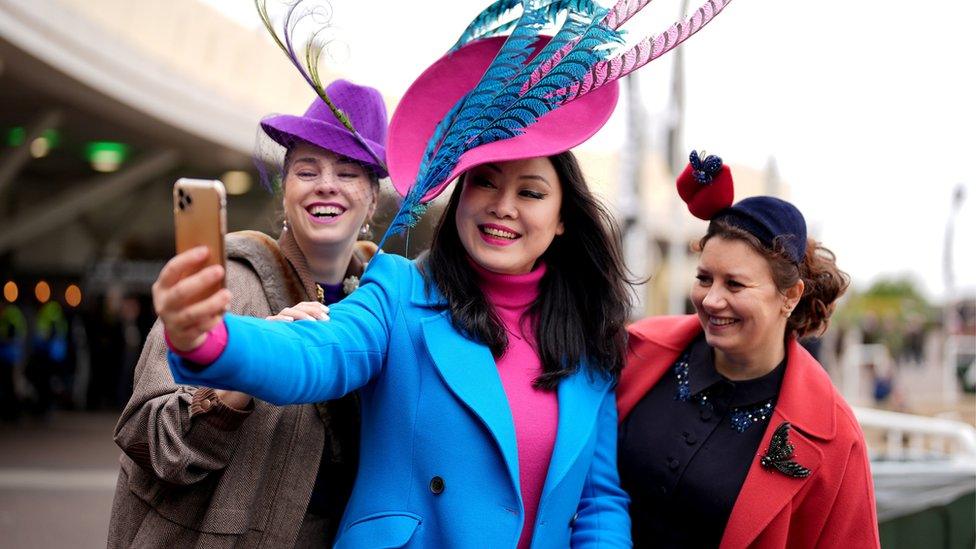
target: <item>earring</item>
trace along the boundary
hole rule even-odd
[[[288,226],[287,219],[284,219],[282,223],[282,232],[287,232],[288,230]]]
[[[788,318],[791,317],[793,310],[792,308],[788,308],[783,311],[784,317]]]
[[[360,229],[359,234],[364,237],[369,236],[370,226],[368,222],[367,223],[366,221]]]

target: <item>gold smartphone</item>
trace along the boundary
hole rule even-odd
[[[211,251],[206,266],[218,264],[226,268],[224,240],[226,232],[226,194],[223,184],[218,180],[204,180],[181,178],[174,185],[173,193],[176,246],[176,252],[180,253],[201,245],[205,246]],[[223,277],[218,284],[208,289],[200,295],[209,296],[225,286]]]

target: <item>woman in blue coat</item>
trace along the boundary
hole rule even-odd
[[[316,402],[359,390],[362,410],[361,463],[335,546],[339,547],[630,547],[626,494],[620,489],[616,465],[616,412],[613,388],[623,364],[629,293],[613,221],[590,192],[569,148],[589,138],[606,122],[617,100],[617,85],[609,85],[549,114],[518,137],[469,150],[455,160],[454,168],[425,195],[429,200],[460,175],[428,255],[416,262],[391,254],[376,255],[356,292],[331,308],[329,321],[272,322],[222,313],[228,293],[198,294],[221,276],[220,266],[200,270],[206,251],[180,253],[165,266],[154,288],[154,303],[168,333],[171,367],[178,382],[243,391],[276,404]],[[435,63],[411,86],[393,117],[387,151],[394,182],[415,181],[427,162],[426,146],[440,120],[476,84],[503,41],[490,38],[470,44]]]

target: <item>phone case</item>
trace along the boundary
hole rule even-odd
[[[200,180],[183,178],[176,182],[173,190],[176,251],[179,253],[204,244],[211,252],[206,266],[217,264],[226,267],[224,240],[226,232],[226,194],[223,184],[217,180]],[[206,295],[211,295],[224,285],[222,278],[218,285],[207,290]]]

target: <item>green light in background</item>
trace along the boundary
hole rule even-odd
[[[44,137],[47,142],[49,147],[53,149],[60,145],[61,141],[61,136],[59,131],[55,129],[51,128],[46,130],[42,133],[42,137]]]
[[[106,141],[88,142],[85,152],[87,160],[91,163],[92,168],[100,172],[111,172],[116,171],[127,158],[129,150],[129,146],[122,143]]]
[[[7,133],[7,142],[9,146],[14,147],[20,146],[24,143],[26,136],[26,130],[22,127],[12,127]]]

